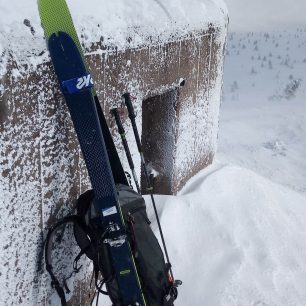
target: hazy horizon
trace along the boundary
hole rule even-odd
[[[306,9],[306,0],[297,0],[293,2],[286,0],[259,0],[255,1],[247,0],[224,0],[228,7],[230,22],[229,31],[259,31],[280,30],[301,28],[306,28],[306,19],[305,15]]]

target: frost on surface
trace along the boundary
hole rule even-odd
[[[192,169],[191,165],[198,164],[200,169],[210,163],[217,149],[217,140],[220,100],[220,96],[222,87],[223,67],[223,47],[225,43],[225,33],[221,31],[206,36],[203,40],[187,47],[194,50],[193,55],[197,63],[194,69],[187,78],[187,82],[191,82],[194,94],[188,97],[183,103],[178,115],[180,117],[178,125],[177,138],[177,146],[175,154],[176,171],[175,175],[179,181],[188,169]],[[202,159],[204,155],[207,159]]]
[[[217,27],[223,27],[227,20],[227,8],[222,0],[199,0],[185,1],[169,0],[163,1],[151,0],[147,1],[137,0],[129,3],[123,0],[115,1],[106,1],[92,0],[88,3],[83,1],[68,0],[67,2],[83,46],[91,53],[96,45],[96,52],[101,53],[101,43],[104,50],[110,47],[121,49],[133,48],[141,46],[148,46],[153,43],[157,44],[175,40],[194,31],[207,30],[211,24]],[[33,70],[40,63],[49,60],[43,37],[44,35],[40,23],[36,1],[26,1],[14,0],[0,4],[0,54],[7,49],[13,51],[11,55],[16,59],[17,64],[26,64],[28,68],[32,66]],[[0,79],[6,70],[0,68]]]
[[[0,268],[0,281],[1,285],[0,305],[17,304],[29,305],[40,304],[48,299],[51,291],[50,283],[45,274],[43,255],[43,242],[46,236],[46,229],[57,220],[73,210],[73,199],[88,186],[86,176],[81,177],[86,173],[76,145],[76,141],[66,107],[57,88],[44,90],[55,81],[54,76],[49,78],[52,73],[45,73],[50,69],[50,65],[42,65],[32,76],[15,76],[14,69],[9,69],[12,73],[7,74],[3,85],[6,89],[0,97],[1,106],[5,111],[1,118],[0,127],[0,142],[1,146],[0,163],[0,186],[1,190],[0,199],[1,208],[0,221],[0,250],[3,263]],[[66,262],[78,248],[72,246],[65,249],[61,258],[61,263],[65,268]],[[69,273],[69,269],[64,269],[65,273]],[[16,295],[11,294],[16,291]]]

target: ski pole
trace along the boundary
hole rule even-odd
[[[133,178],[138,192],[140,195],[141,193],[137,176],[135,172],[135,169],[133,161],[131,155],[130,151],[126,138],[125,130],[121,121],[121,119],[119,113],[118,108],[114,108],[110,111],[113,116],[114,116],[116,123],[122,142],[126,155],[129,164],[130,170],[131,168]]]
[[[159,230],[164,250],[167,262],[169,265],[169,269],[170,275],[173,281],[174,281],[172,269],[164,237],[157,210],[155,200],[153,194],[153,185],[151,185],[151,182],[147,168],[143,153],[140,138],[137,127],[135,117],[136,119],[136,117],[129,93],[125,93],[123,96],[125,102],[126,108],[127,106],[129,116],[132,126],[139,153],[141,158],[141,162],[145,176],[145,178],[147,186],[147,191],[149,192],[154,210]]]

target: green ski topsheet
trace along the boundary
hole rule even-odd
[[[43,29],[45,33],[47,41],[53,33],[64,32],[68,34],[72,38],[79,50],[83,58],[84,58],[83,52],[80,43],[78,36],[75,29],[69,9],[65,0],[38,0],[38,7]]]
[[[71,37],[78,48],[83,60],[85,66],[88,72],[88,67],[86,63],[84,54],[76,31],[69,9],[67,5],[66,0],[38,0],[38,5],[39,13],[42,25],[47,41],[52,34],[60,32],[65,32]],[[96,92],[93,86],[92,91],[93,96],[96,96]]]

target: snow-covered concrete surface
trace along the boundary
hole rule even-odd
[[[81,43],[86,48],[90,48],[94,42],[103,42],[104,47],[115,46],[119,49],[136,47],[142,45],[149,45],[153,42],[161,42],[172,41],[177,37],[187,35],[194,30],[205,30],[211,24],[223,27],[227,22],[227,9],[223,0],[197,0],[187,1],[168,0],[164,1],[154,0],[144,1],[140,0],[127,2],[123,0],[111,1],[101,1],[97,0],[85,1],[67,0],[78,33],[81,37]],[[27,69],[34,69],[38,64],[50,60],[46,49],[39,17],[36,0],[19,1],[15,0],[7,2],[1,0],[0,5],[0,53],[2,57],[0,64],[0,78],[5,74],[5,64],[9,56],[13,56],[19,69],[21,65],[27,64]]]

